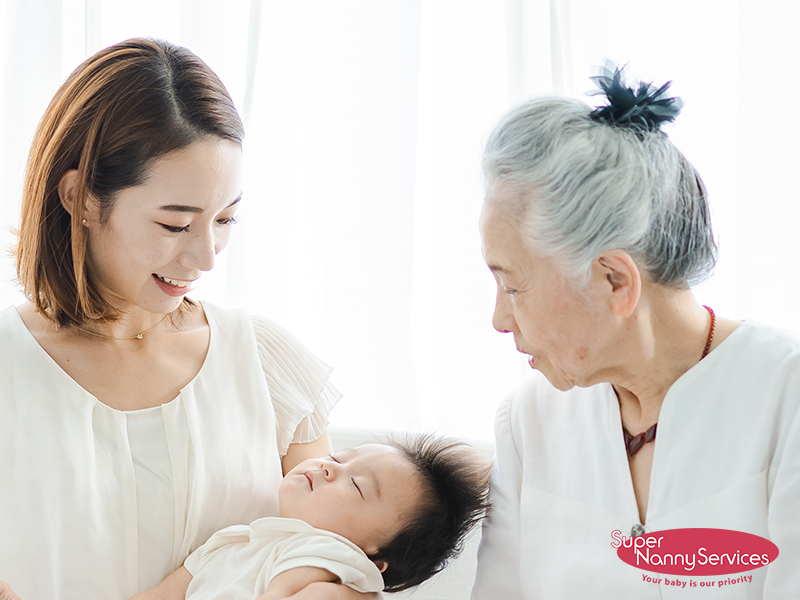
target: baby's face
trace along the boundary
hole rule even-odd
[[[422,492],[421,476],[414,465],[396,449],[380,444],[366,444],[326,457],[304,461],[289,472],[279,486],[280,517],[300,519],[315,527],[339,534],[356,544],[369,555],[374,554],[383,545],[391,540],[407,522],[417,504]]]

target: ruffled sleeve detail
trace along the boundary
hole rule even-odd
[[[258,354],[266,379],[275,411],[277,442],[281,457],[285,455],[290,443],[308,443],[320,437],[328,427],[328,419],[330,411],[342,395],[329,381],[331,367],[320,360],[287,331],[272,321],[261,316],[252,316]]]

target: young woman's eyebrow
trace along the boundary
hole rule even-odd
[[[172,212],[187,213],[202,213],[203,209],[197,206],[176,204],[172,204],[159,207],[159,210]],[[242,194],[241,194],[227,206],[223,210],[230,208],[240,202],[242,198]]]

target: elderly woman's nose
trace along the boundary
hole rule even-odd
[[[498,290],[495,308],[492,321],[493,327],[498,331],[502,333],[513,331],[515,323],[507,294],[502,290]]]

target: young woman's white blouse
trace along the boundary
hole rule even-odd
[[[219,529],[278,514],[277,490],[282,476],[280,458],[292,442],[312,442],[326,429],[328,413],[340,396],[327,379],[332,369],[317,359],[292,336],[271,321],[203,303],[211,332],[208,354],[197,376],[170,403],[139,411],[117,411],[100,402],[71,379],[36,342],[13,307],[0,312],[0,580],[7,582],[24,600],[85,598],[122,599],[155,585]]]
[[[538,598],[756,600],[768,600],[800,597],[800,426],[800,342],[783,331],[746,321],[701,362],[681,376],[667,392],[659,417],[645,527],[647,532],[679,528],[715,528],[739,530],[768,538],[777,545],[781,554],[770,566],[732,576],[752,575],[752,581],[720,588],[700,587],[699,582],[721,578],[677,577],[684,581],[695,580],[697,588],[683,588],[647,582],[644,576],[659,576],[622,563],[611,544],[614,529],[629,537],[639,518],[624,444],[618,401],[609,383],[559,392],[538,373],[502,402],[496,424],[496,458],[492,492],[493,510],[484,525],[473,600],[533,600]]]

